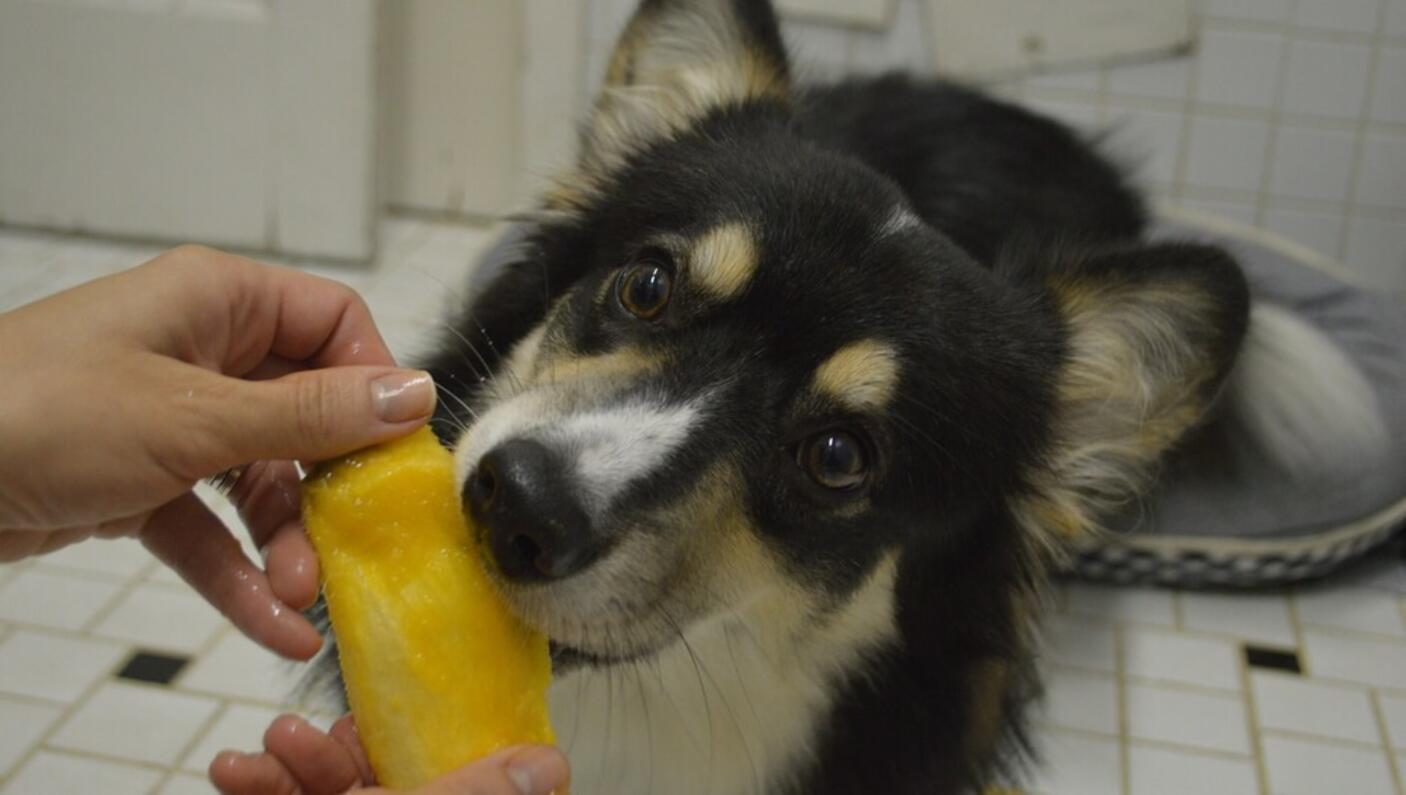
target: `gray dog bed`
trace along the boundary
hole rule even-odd
[[[1406,309],[1394,299],[1353,285],[1344,269],[1296,245],[1235,225],[1180,211],[1166,211],[1156,236],[1212,242],[1230,248],[1245,269],[1256,303],[1287,308],[1323,332],[1350,357],[1375,396],[1376,442],[1353,447],[1352,460],[1325,460],[1295,473],[1281,471],[1236,438],[1237,417],[1223,415],[1170,462],[1154,495],[1112,523],[1112,533],[1080,549],[1068,566],[1076,576],[1124,583],[1139,582],[1195,587],[1240,587],[1277,584],[1319,577],[1390,542],[1406,518]],[[1303,379],[1324,378],[1324,373],[1304,373]]]

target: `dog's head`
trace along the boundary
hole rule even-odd
[[[494,370],[483,388],[464,389],[463,432],[454,440],[466,507],[483,531],[510,602],[560,647],[597,661],[647,655],[673,641],[690,623],[763,605],[791,633],[818,626],[865,583],[893,581],[904,553],[916,545],[938,556],[997,524],[1016,526],[1027,550],[1086,529],[1205,408],[1234,352],[1238,275],[1219,254],[1190,247],[1114,252],[1057,263],[1032,255],[994,269],[981,266],[915,215],[895,183],[858,162],[805,140],[792,125],[789,71],[774,18],[764,3],[720,0],[646,0],[622,38],[584,134],[578,167],[547,198],[524,255],[479,297],[461,330],[474,352],[454,344],[436,374],[449,389]]]

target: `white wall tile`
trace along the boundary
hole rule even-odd
[[[1191,196],[1185,196],[1176,200],[1176,204],[1245,225],[1253,227],[1257,225],[1257,207],[1253,202],[1236,200],[1216,199]]]
[[[1193,691],[1130,683],[1126,690],[1129,735],[1138,739],[1171,743],[1214,751],[1249,755],[1251,751],[1248,735],[1245,707],[1241,699],[1233,695],[1219,696]]]
[[[894,13],[894,18],[888,30],[882,32],[862,30],[854,30],[851,53],[851,67],[857,71],[868,73],[898,68],[923,73],[931,72],[932,67],[928,45],[928,39],[920,0],[899,0]]]
[[[1356,203],[1384,207],[1406,209],[1406,135],[1367,134],[1363,143],[1362,164],[1359,172],[1355,195]]]
[[[783,25],[783,33],[793,61],[799,74],[811,79],[835,78],[844,74],[849,65],[850,31],[843,27],[808,20],[804,21],[788,20]]]
[[[1113,131],[1112,137],[1105,145],[1105,149],[1112,152],[1119,159],[1136,165],[1139,178],[1157,183],[1168,184],[1175,180],[1177,159],[1184,127],[1182,115],[1178,112],[1126,107],[1121,107],[1111,102],[1108,110],[1110,127]]]
[[[1382,0],[1298,0],[1291,20],[1300,27],[1369,34],[1376,30],[1377,16]]]
[[[1309,671],[1313,676],[1341,680],[1373,686],[1406,689],[1406,642],[1378,640],[1308,629],[1304,633],[1304,644]]]
[[[1238,646],[1228,641],[1168,632],[1129,629],[1123,635],[1125,672],[1128,676],[1230,690],[1239,690]]]
[[[1045,646],[1042,652],[1042,659],[1059,664],[1112,673],[1116,670],[1116,654],[1114,632],[1108,624],[1074,616],[1057,615],[1047,617],[1044,624]]]
[[[1113,741],[1057,732],[1039,732],[1035,741],[1040,754],[1042,765],[1032,773],[1032,791],[1041,795],[1121,795],[1122,773],[1119,746]]]
[[[1336,258],[1342,241],[1345,219],[1343,211],[1327,212],[1272,206],[1265,210],[1264,228],[1281,236],[1294,241],[1330,258]]]
[[[1233,106],[1239,108],[1268,108],[1273,104],[1280,68],[1282,37],[1276,34],[1212,28],[1204,31],[1201,37],[1195,97],[1200,101]]]
[[[41,751],[24,764],[0,791],[0,795],[90,795],[97,792],[107,795],[147,795],[163,775],[157,770],[45,751]]]
[[[1355,136],[1351,132],[1320,130],[1281,125],[1277,132],[1273,156],[1270,189],[1274,195],[1297,198],[1320,199],[1341,202],[1347,198],[1354,160]]]
[[[34,559],[41,565],[50,564],[85,571],[128,577],[144,571],[155,563],[154,559],[137,540],[128,538],[109,540],[93,540],[73,545]]]
[[[1294,599],[1300,620],[1304,624],[1389,635],[1406,638],[1406,621],[1399,609],[1396,597],[1392,594],[1376,590],[1339,588],[1323,585],[1302,590],[1294,595]]]
[[[1188,57],[1179,57],[1148,62],[1115,66],[1109,69],[1109,91],[1114,94],[1173,100],[1185,99],[1192,69],[1193,59]]]
[[[0,691],[57,701],[72,701],[96,680],[110,672],[127,653],[126,649],[118,644],[60,636],[19,629],[10,633],[0,644]]]
[[[1354,795],[1396,795],[1384,752],[1275,736],[1263,737],[1262,743],[1270,788],[1274,795],[1323,795],[1327,793],[1350,793]]]
[[[1386,0],[1387,4],[1386,17],[1382,32],[1388,35],[1400,37],[1406,37],[1406,0]]]
[[[204,772],[217,754],[224,750],[255,751],[261,749],[263,734],[273,720],[283,714],[282,710],[238,704],[231,704],[202,736],[192,749],[186,753],[181,763],[182,769],[194,772]]]
[[[1067,611],[1072,614],[1098,617],[1110,620],[1171,627],[1175,622],[1171,593],[1165,590],[1133,587],[1114,587],[1076,583],[1070,585],[1067,591],[1068,596]]]
[[[0,779],[4,778],[21,758],[40,738],[58,718],[63,710],[59,706],[0,699]]]
[[[1386,725],[1390,745],[1395,748],[1406,751],[1406,696],[1381,693],[1377,695]]]
[[[1346,262],[1369,283],[1398,294],[1406,293],[1406,220],[1394,220],[1359,216],[1349,222]]]
[[[1203,13],[1210,16],[1241,20],[1265,22],[1281,22],[1287,18],[1291,0],[1204,0]]]
[[[1283,96],[1283,108],[1286,112],[1351,119],[1356,118],[1363,108],[1371,50],[1367,45],[1334,41],[1296,40],[1291,43]]]
[[[1259,725],[1265,729],[1275,729],[1372,744],[1380,742],[1375,716],[1366,690],[1321,683],[1297,676],[1257,671],[1250,676]]]
[[[1237,593],[1232,595],[1213,593],[1187,592],[1180,595],[1181,612],[1185,628],[1192,630],[1222,634],[1273,646],[1289,648],[1296,644],[1289,613],[1287,598],[1277,593],[1262,594]]]
[[[1022,103],[1032,110],[1052,117],[1082,132],[1090,132],[1100,126],[1100,108],[1096,101],[1059,100],[1042,97],[1029,97]]]
[[[1254,765],[1249,759],[1240,760],[1135,744],[1129,749],[1130,795],[1253,795],[1258,792],[1257,777]]]
[[[94,753],[162,765],[172,764],[191,739],[215,713],[219,703],[212,699],[183,694],[159,687],[112,682],[104,685],[62,724],[48,743],[58,748]]]
[[[1370,106],[1369,114],[1372,120],[1406,125],[1406,46],[1390,47],[1383,46],[1378,53],[1378,63]]]
[[[1187,183],[1197,186],[1253,192],[1258,191],[1264,168],[1264,154],[1268,139],[1268,126],[1266,122],[1203,116],[1197,116],[1192,123],[1186,173]]]
[[[147,583],[136,588],[124,596],[92,630],[93,635],[126,641],[142,647],[191,654],[200,649],[226,622],[222,615],[191,590]]]
[[[1035,89],[1043,89],[1097,91],[1101,80],[1102,70],[1098,69],[1082,68],[1078,69],[1059,69],[1035,74],[1030,76],[1026,82],[1029,87]]]
[[[1047,671],[1044,679],[1045,695],[1038,711],[1038,720],[1057,727],[1113,734],[1118,733],[1118,685],[1114,677],[1066,670]]]
[[[100,581],[32,568],[21,573],[0,587],[0,618],[15,622],[33,624],[59,629],[76,630],[81,628],[112,600],[120,589],[119,584],[109,581]]]

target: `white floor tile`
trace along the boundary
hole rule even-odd
[[[219,795],[213,786],[206,777],[187,774],[176,774],[156,791],[156,795]]]
[[[1389,635],[1406,638],[1406,620],[1401,613],[1397,599],[1393,594],[1372,590],[1319,587],[1297,593],[1294,598],[1300,620],[1303,624]]]
[[[1075,616],[1057,615],[1048,617],[1045,627],[1045,643],[1042,654],[1045,660],[1058,664],[1112,673],[1116,671],[1116,656],[1114,631],[1108,624]]]
[[[237,632],[230,630],[222,637],[208,654],[192,664],[177,681],[178,686],[185,690],[238,697],[276,706],[287,702],[296,684],[297,673],[292,664],[283,661]]]
[[[1350,793],[1354,795],[1395,795],[1395,790],[1384,751],[1363,749],[1267,735],[1262,741],[1270,791],[1275,795],[1325,795],[1329,793]]]
[[[182,769],[198,773],[204,772],[217,754],[223,750],[256,751],[262,749],[262,735],[271,722],[285,711],[279,709],[231,704],[185,756],[181,764]]]
[[[1248,737],[1245,707],[1239,698],[1230,696],[1216,696],[1190,691],[1143,685],[1131,684],[1127,686],[1129,734],[1138,739],[1165,742],[1207,750],[1248,755],[1251,751]]]
[[[1304,632],[1305,651],[1307,659],[1307,670],[1312,676],[1342,680],[1374,686],[1406,690],[1406,642],[1370,639],[1343,635],[1310,629]]]
[[[135,539],[124,538],[111,540],[96,539],[73,545],[35,559],[38,564],[112,575],[125,578],[142,573],[156,561]]]
[[[1265,729],[1276,729],[1373,744],[1380,742],[1377,724],[1367,691],[1320,683],[1294,676],[1254,671],[1251,677],[1259,726]]]
[[[1118,683],[1113,677],[1065,670],[1049,671],[1045,676],[1045,697],[1039,709],[1038,720],[1056,727],[1083,730],[1111,734],[1118,733]]]
[[[105,606],[116,596],[121,586],[117,583],[105,580],[94,581],[90,576],[61,573],[32,568],[15,577],[0,588],[0,618],[14,622],[67,630],[80,630]]]
[[[58,701],[72,701],[94,682],[111,671],[128,654],[125,647],[116,643],[58,636],[17,628],[0,643],[0,691]]]
[[[1129,750],[1129,759],[1131,795],[1243,795],[1256,795],[1259,791],[1254,763],[1248,759],[1242,760],[1133,744]]]
[[[53,746],[69,750],[83,751],[162,765],[174,763],[191,740],[217,710],[219,704],[215,700],[171,691],[163,688],[115,682],[105,685],[66,720],[49,742]]]
[[[9,781],[0,795],[110,795],[146,795],[162,776],[158,770],[45,751],[34,755]]]
[[[1180,597],[1183,622],[1186,629],[1227,635],[1240,639],[1283,648],[1293,648],[1296,644],[1286,597],[1280,594],[1245,594],[1183,593]]]
[[[1146,624],[1170,627],[1175,623],[1171,593],[1165,590],[1073,584],[1068,587],[1068,613],[1098,617],[1116,621]]]
[[[116,605],[92,630],[93,635],[128,641],[141,647],[190,654],[200,649],[226,622],[221,614],[195,593],[185,588],[144,583],[122,597]]]
[[[1119,748],[1116,742],[1057,732],[1043,732],[1035,739],[1042,756],[1043,766],[1032,775],[1033,784],[1026,789],[1034,795],[1121,795],[1121,764]]]
[[[1406,696],[1378,694],[1378,696],[1389,737],[1389,743],[1396,749],[1406,751]]]
[[[1241,689],[1237,656],[1238,646],[1228,641],[1166,632],[1128,629],[1123,634],[1126,675],[1154,680],[1167,681],[1230,690]]]
[[[57,719],[63,710],[59,706],[0,699],[0,778],[4,777],[28,750],[32,747]]]

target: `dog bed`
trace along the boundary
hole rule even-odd
[[[1212,242],[1232,250],[1246,271],[1256,303],[1287,308],[1323,332],[1351,359],[1374,393],[1382,441],[1345,462],[1320,461],[1314,470],[1285,473],[1235,440],[1234,418],[1218,418],[1169,463],[1154,494],[1111,523],[1111,532],[1076,551],[1068,571],[1081,578],[1127,583],[1151,583],[1189,587],[1244,587],[1280,584],[1320,577],[1388,543],[1406,520],[1406,307],[1392,298],[1354,285],[1352,276],[1341,267],[1297,245],[1254,230],[1185,211],[1165,209],[1154,236]]]

